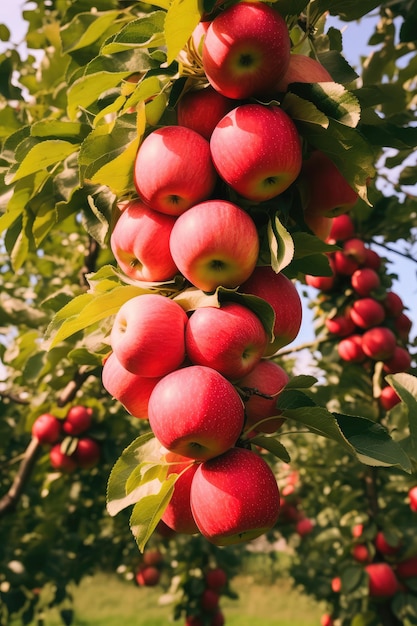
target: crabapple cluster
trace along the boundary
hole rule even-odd
[[[143,587],[156,586],[160,581],[161,573],[164,566],[164,555],[160,550],[154,549],[144,551],[140,565],[137,568],[135,572],[135,581],[139,587]]]
[[[77,467],[87,469],[96,465],[100,457],[100,446],[96,440],[86,435],[92,424],[93,410],[82,405],[75,405],[69,408],[63,420],[50,413],[45,413],[37,417],[32,426],[32,436],[38,440],[41,444],[50,446],[49,457],[53,468],[66,473],[74,471]]]
[[[208,567],[203,570],[198,578],[195,576],[190,577],[184,588],[184,593],[187,597],[186,608],[185,626],[203,626],[208,623],[211,626],[223,626],[225,619],[220,607],[220,599],[227,586],[228,580],[227,573],[220,567]]]
[[[288,381],[288,374],[271,357],[295,339],[301,327],[302,303],[293,282],[281,272],[275,272],[262,255],[269,214],[257,208],[274,199],[294,184],[299,185],[306,200],[306,222],[315,220],[319,195],[309,171],[317,158],[336,168],[326,156],[314,153],[304,164],[302,142],[293,119],[276,103],[292,81],[332,81],[331,77],[320,63],[305,56],[292,54],[288,27],[278,12],[267,4],[242,1],[221,12],[212,21],[199,23],[186,47],[200,60],[198,78],[188,81],[175,106],[177,123],[154,128],[145,135],[134,160],[133,177],[137,197],[119,203],[117,220],[111,235],[111,249],[121,271],[145,290],[122,305],[115,317],[109,339],[111,350],[103,365],[102,380],[104,388],[134,416],[147,420],[156,438],[167,452],[168,474],[177,474],[173,495],[161,519],[177,532],[200,533],[214,544],[223,545],[253,539],[272,527],[278,518],[280,500],[277,482],[269,464],[246,443],[257,432],[275,433],[282,423],[275,405],[279,394]],[[345,181],[350,197],[335,194],[325,214],[326,225],[335,211],[345,211],[358,197]],[[270,329],[253,303],[262,301],[274,315]],[[178,294],[168,286],[184,285]],[[213,302],[219,287],[223,295]]]
[[[347,213],[334,218],[328,241],[339,245],[341,249],[328,255],[333,275],[324,277],[306,275],[307,284],[321,290],[325,299],[328,293],[330,298],[336,293],[342,293],[346,295],[344,308],[329,316],[325,322],[328,333],[339,339],[338,352],[341,359],[348,362],[359,363],[366,367],[371,363],[382,362],[384,375],[408,371],[411,366],[411,357],[407,347],[408,338],[412,323],[405,311],[405,307],[400,296],[392,290],[387,282],[386,270],[380,256],[355,234],[354,222]],[[401,401],[391,386],[385,385],[380,392],[379,401],[382,408],[388,410]]]

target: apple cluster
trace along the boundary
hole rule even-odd
[[[382,258],[359,237],[355,233],[354,221],[347,213],[334,218],[327,241],[338,245],[340,249],[329,254],[329,260],[332,272],[332,276],[306,276],[307,284],[321,290],[324,294],[345,293],[345,308],[329,316],[325,322],[328,333],[339,339],[338,352],[340,358],[347,362],[359,363],[366,367],[373,363],[381,362],[384,375],[408,371],[411,366],[411,358],[407,345],[412,322],[406,313],[401,297],[387,285],[385,269]],[[400,398],[391,386],[385,385],[381,390],[379,401],[382,408],[387,411],[400,402]]]
[[[282,469],[280,473],[282,482],[280,493],[281,499],[281,503],[279,523],[281,527],[285,526],[292,530],[301,538],[311,534],[313,532],[315,524],[313,520],[306,516],[302,506],[302,501],[300,497],[300,483],[298,471],[293,469],[287,464],[283,464]]]
[[[71,473],[77,468],[88,469],[96,465],[100,457],[100,446],[96,440],[85,435],[92,425],[93,411],[90,407],[86,407],[82,405],[74,405],[68,409],[65,417],[61,419],[50,413],[44,413],[36,418],[32,427],[32,435],[41,444],[50,446],[49,457],[51,465],[54,469],[66,473]]]
[[[165,452],[169,474],[177,474],[174,493],[161,520],[178,532],[200,533],[217,546],[249,540],[271,528],[277,520],[280,503],[278,486],[270,465],[249,446],[250,437],[258,432],[275,433],[282,423],[276,408],[277,397],[288,381],[288,374],[271,357],[295,339],[301,326],[302,302],[293,282],[264,259],[269,203],[295,184],[305,202],[305,223],[314,232],[328,231],[335,212],[348,211],[358,196],[326,155],[303,145],[294,122],[278,103],[292,82],[333,81],[330,75],[317,60],[292,52],[287,22],[268,4],[242,1],[223,10],[210,21],[200,21],[183,52],[192,52],[200,70],[187,80],[175,106],[176,123],[149,129],[141,143],[132,168],[136,197],[119,203],[117,219],[111,235],[111,249],[121,271],[145,291],[124,303],[116,314],[110,334],[111,351],[103,365],[102,386],[134,416],[146,419]],[[336,182],[326,195],[316,180],[323,170]],[[266,323],[259,310],[259,303],[273,314],[273,323]],[[184,285],[179,294],[172,293],[171,285]]]
[[[160,550],[154,549],[150,549],[145,551],[144,551],[141,562],[135,573],[135,581],[139,587],[145,587],[156,586],[160,581],[161,575],[161,571],[164,565],[164,555]]]
[[[200,577],[192,576],[185,585],[184,592],[187,596],[187,604],[185,622],[185,626],[223,626],[225,619],[220,607],[220,600],[221,596],[224,592],[228,582],[228,576],[224,569],[220,567],[211,567],[209,566],[202,571]]]

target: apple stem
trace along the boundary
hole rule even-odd
[[[263,393],[256,388],[246,387],[240,387],[242,388],[237,388],[237,389],[242,397],[243,401],[246,402],[254,395],[264,398],[269,400],[274,398],[280,392],[276,392],[278,393],[273,395]]]

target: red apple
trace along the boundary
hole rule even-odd
[[[329,243],[334,243],[344,241],[353,237],[355,232],[355,227],[351,217],[345,213],[334,217],[331,230],[329,236]]]
[[[368,267],[377,271],[380,269],[381,265],[381,258],[378,253],[373,250],[369,248],[366,248],[366,255],[365,260],[363,264],[364,267]]]
[[[417,486],[415,486],[409,489],[408,495],[410,506],[410,507],[413,512],[417,512]]]
[[[385,311],[380,302],[371,297],[367,297],[356,300],[353,304],[350,310],[350,315],[353,322],[359,327],[363,329],[367,329],[381,324],[385,318]]]
[[[280,414],[276,406],[278,396],[289,380],[289,376],[283,368],[273,361],[268,359],[263,359],[245,376],[239,381],[238,386],[248,398],[245,402],[245,408],[246,416],[245,429],[249,429],[253,428],[257,431],[269,433],[275,432],[283,423],[283,418],[269,419]],[[260,421],[267,419],[269,420],[259,424]],[[256,395],[257,392],[263,395]]]
[[[203,591],[200,599],[200,603],[201,607],[204,612],[212,613],[218,610],[219,604],[219,599],[220,597],[218,593],[212,589],[208,588]]]
[[[302,161],[301,144],[295,124],[289,116],[278,106],[269,106],[248,103],[238,106],[225,115],[215,128],[210,139],[210,148],[214,164],[220,176],[232,189],[245,198],[258,202],[270,199],[285,191],[296,179],[300,171]]]
[[[212,617],[210,622],[210,626],[224,626],[225,622],[225,618],[224,615],[221,610],[216,610],[218,611],[215,611]]]
[[[90,428],[92,421],[93,412],[92,408],[79,405],[75,405],[70,408],[67,413],[62,425],[63,430],[68,434],[73,436],[81,434]]]
[[[154,210],[171,215],[177,216],[181,214],[193,205],[206,199],[212,194],[216,181],[216,174],[211,160],[209,142],[193,130],[180,126],[165,126],[150,133],[141,144],[136,157],[134,167],[134,180],[137,191],[142,200]]]
[[[384,360],[392,356],[396,347],[396,338],[393,332],[388,327],[382,326],[375,326],[364,333],[362,337],[362,346],[363,350],[367,356],[377,361]]]
[[[332,290],[334,286],[336,279],[334,275],[330,276],[323,276],[305,275],[306,284],[319,290],[327,292]]]
[[[307,536],[309,534],[313,531],[314,527],[314,523],[310,519],[306,518],[303,518],[296,522],[296,530],[297,534],[301,537]]]
[[[179,475],[174,486],[174,491],[169,503],[164,512],[161,519],[167,526],[179,533],[190,534],[194,534],[199,532],[191,511],[190,496],[191,484],[198,465],[190,461],[190,458],[168,452],[166,459],[170,464],[168,471],[168,475],[175,473]]]
[[[352,535],[354,538],[358,538],[362,536],[364,529],[364,525],[362,524],[356,524],[352,529]]]
[[[374,598],[379,597],[392,597],[399,589],[399,583],[391,566],[388,563],[383,562],[379,563],[372,563],[366,566],[365,569],[368,575],[369,583],[369,596]]]
[[[341,315],[336,315],[335,317],[326,319],[325,322],[326,327],[329,332],[338,336],[343,337],[350,335],[355,331],[356,327],[352,320],[348,314]]]
[[[387,541],[385,535],[382,531],[378,531],[374,541],[376,549],[383,555],[392,556],[397,554],[401,548],[401,544],[399,540],[393,545]]]
[[[332,224],[334,218],[322,216],[305,210],[304,215],[304,220],[306,224],[312,232],[314,234],[320,239],[324,241],[327,241],[331,232]]]
[[[120,268],[128,276],[136,280],[149,281],[163,281],[171,279],[178,271],[170,253],[169,244],[170,235],[176,218],[153,210],[138,200],[133,200],[125,207],[115,226],[110,239],[111,249]]]
[[[342,582],[340,577],[334,577],[331,582],[331,587],[333,592],[338,593],[340,593],[342,586]]]
[[[290,58],[290,40],[287,26],[284,20],[277,11],[264,3],[243,1],[226,9],[213,20],[208,28],[203,44],[203,68],[209,81],[215,89],[227,97],[238,99],[263,96],[271,93],[287,69]]]
[[[324,153],[316,149],[308,159],[304,161],[301,174],[301,181],[306,198],[306,210],[329,217],[333,217],[341,213],[346,213],[356,203],[358,196],[357,192],[352,188],[331,159]]]
[[[295,505],[288,502],[285,498],[281,498],[280,505],[280,512],[279,521],[283,523],[294,523],[298,521],[302,516],[300,512]]]
[[[379,401],[382,407],[387,411],[388,411],[401,402],[401,399],[393,388],[389,384],[382,389],[379,397]]]
[[[361,563],[370,563],[372,559],[368,548],[366,544],[355,544],[352,549],[352,555],[355,560]]]
[[[207,292],[213,291],[220,285],[234,289],[248,279],[255,267],[259,251],[259,239],[255,224],[250,216],[242,209],[233,203],[222,200],[212,200],[195,205],[178,218],[171,233],[170,248],[175,262],[183,275],[196,287]]]
[[[190,458],[204,460],[221,454],[233,446],[241,433],[244,419],[244,409],[242,400],[233,385],[217,371],[207,367],[195,365],[171,372],[158,383],[152,393],[149,402],[149,417],[150,425],[156,437],[167,450]]]
[[[62,421],[57,418],[54,415],[46,413],[37,417],[32,427],[32,436],[36,438],[42,444],[52,444],[57,442],[61,435]]]
[[[354,237],[347,240],[343,243],[343,253],[348,256],[353,258],[361,265],[365,262],[366,258],[366,246],[364,242],[360,239]]]
[[[137,584],[140,586],[156,586],[160,579],[160,571],[157,567],[151,566],[145,566],[138,571],[135,576]]]
[[[77,468],[77,464],[73,456],[71,456],[62,451],[61,444],[57,443],[50,449],[49,456],[50,462],[53,468],[58,470],[64,473],[71,473]]]
[[[396,331],[400,339],[405,342],[408,342],[409,336],[412,326],[412,320],[404,313],[400,313],[393,321],[395,331]]]
[[[280,348],[289,344],[297,337],[301,326],[302,316],[302,303],[296,287],[293,282],[282,273],[275,273],[270,266],[258,266],[254,270],[249,278],[240,286],[239,291],[243,293],[254,295],[263,299],[270,304],[275,314],[275,319],[273,331],[275,337],[273,342],[269,343],[264,356],[270,356],[276,353]]]
[[[370,268],[360,268],[353,273],[351,277],[351,282],[352,286],[356,293],[362,296],[368,296],[375,290],[380,286],[380,280],[379,276],[376,271]]]
[[[353,334],[345,338],[340,341],[337,348],[339,356],[344,360],[356,363],[362,363],[366,358],[365,354],[362,347],[362,339],[361,335],[357,334]]]
[[[385,298],[382,303],[385,309],[388,316],[396,318],[402,313],[404,309],[404,305],[402,300],[400,296],[394,292],[391,291],[386,294]]]
[[[283,76],[279,81],[277,85],[277,91],[287,91],[289,84],[298,82],[305,83],[328,82],[333,82],[333,79],[329,73],[320,62],[313,58],[302,54],[292,53],[290,57],[288,68]]]
[[[143,564],[147,566],[157,566],[162,564],[164,560],[164,555],[160,550],[156,549],[147,549],[143,554]]]
[[[187,356],[193,364],[204,365],[215,369],[227,378],[234,381],[244,376],[253,369],[260,360],[268,343],[268,336],[260,319],[255,313],[242,304],[230,302],[217,307],[202,307],[195,310],[190,317],[186,329],[185,341]]]
[[[95,466],[98,462],[100,458],[100,446],[97,441],[88,437],[84,437],[79,439],[73,457],[76,462],[78,466],[84,469],[89,469]]]
[[[186,313],[176,302],[159,294],[144,294],[131,298],[122,305],[115,317],[110,337],[112,349],[121,365],[131,373],[152,378],[163,376],[181,365],[185,357],[185,328],[188,321]]]
[[[396,572],[399,578],[403,579],[412,578],[417,578],[417,557],[415,556],[407,559],[398,563],[396,567]]]
[[[253,451],[241,448],[232,448],[223,454],[200,464],[193,479],[191,490],[191,506],[193,514],[200,531],[210,542],[220,546],[245,542],[260,536],[274,526],[278,518],[280,502],[279,490],[274,474],[266,461]]]
[[[400,346],[396,346],[393,355],[389,359],[385,360],[383,368],[385,373],[389,374],[393,374],[401,372],[406,372],[411,366],[411,357],[408,351],[404,348]]]
[[[337,250],[333,255],[334,272],[343,276],[352,276],[355,271],[359,268],[359,264],[355,258],[346,254],[342,250]]]
[[[115,354],[111,353],[107,358],[104,364],[102,372],[102,382],[103,386],[110,395],[121,403],[128,412],[135,417],[146,419],[148,418],[148,404],[150,395],[157,383],[162,377],[151,378],[134,374],[125,369],[119,362]]]
[[[332,618],[330,614],[326,613],[321,616],[320,623],[321,626],[333,626],[334,624],[333,618]]]
[[[186,92],[177,103],[177,120],[179,125],[187,127],[197,132],[206,139],[209,140],[214,129],[217,124],[230,110],[236,106],[236,101],[225,97],[209,85],[208,87]]]
[[[218,592],[227,584],[228,577],[226,573],[223,569],[218,567],[208,569],[205,573],[205,582],[208,588]]]

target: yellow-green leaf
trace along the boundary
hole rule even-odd
[[[98,170],[94,174],[91,179],[92,183],[103,184],[108,186],[116,195],[121,194],[129,187],[133,179],[133,169],[135,158],[139,144],[139,136],[129,144],[125,148],[122,153],[115,158],[111,160]]]
[[[72,154],[77,151],[77,145],[63,140],[54,140],[50,139],[37,144],[32,147],[22,161],[10,182],[14,182],[22,178],[38,171],[43,170],[63,160]]]
[[[165,20],[165,37],[167,48],[167,59],[168,65],[174,61],[179,53],[185,46],[193,31],[200,21],[202,13],[201,8],[201,4],[199,0],[173,0],[167,12]]]
[[[49,346],[49,350],[72,335],[104,319],[116,314],[123,303],[135,296],[150,292],[153,290],[140,287],[126,285],[118,287],[111,291],[103,293],[95,297],[91,294],[82,294],[62,308],[53,319],[47,330],[46,337],[53,337]],[[72,312],[82,297],[86,302],[81,311],[74,314]]]
[[[147,483],[148,486],[153,485],[154,492],[141,498],[134,507],[130,521],[131,529],[141,552],[143,552],[146,544],[154,531],[164,512],[172,496],[177,475],[172,473],[165,481],[161,482],[157,480],[152,483]]]

